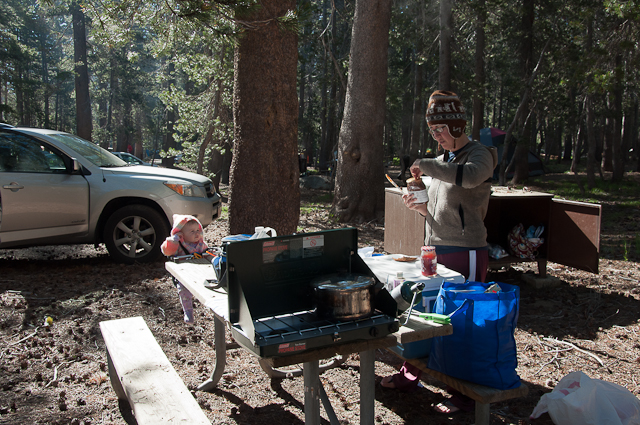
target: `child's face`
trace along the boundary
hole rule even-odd
[[[199,225],[194,221],[190,221],[184,225],[182,231],[183,237],[185,242],[192,243],[197,243],[203,239],[203,234],[201,229]]]

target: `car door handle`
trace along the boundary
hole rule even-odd
[[[21,189],[24,189],[24,186],[19,184],[16,182],[11,182],[10,184],[6,185],[3,186],[3,189],[8,189],[15,192]]]

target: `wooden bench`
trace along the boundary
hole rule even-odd
[[[428,359],[407,359],[403,357],[399,348],[395,346],[386,349],[390,352],[396,355],[405,361],[420,369],[424,373],[428,374],[463,394],[475,400],[475,425],[489,425],[490,421],[490,403],[498,402],[524,396],[528,394],[528,387],[522,381],[517,388],[506,390],[501,390],[458,379],[428,368]]]
[[[106,347],[110,381],[115,392],[119,399],[128,401],[138,424],[190,424],[211,424],[200,407],[170,363],[141,316],[100,322],[100,328]]]

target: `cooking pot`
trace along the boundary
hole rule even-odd
[[[311,285],[313,289],[316,312],[319,317],[332,319],[345,320],[355,320],[367,317],[373,313],[373,288],[375,284],[374,278],[366,275],[342,273],[337,273],[320,277],[312,280]]]

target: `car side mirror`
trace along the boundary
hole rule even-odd
[[[83,168],[79,161],[75,158],[72,158],[71,170],[71,174],[76,175],[83,175]]]

